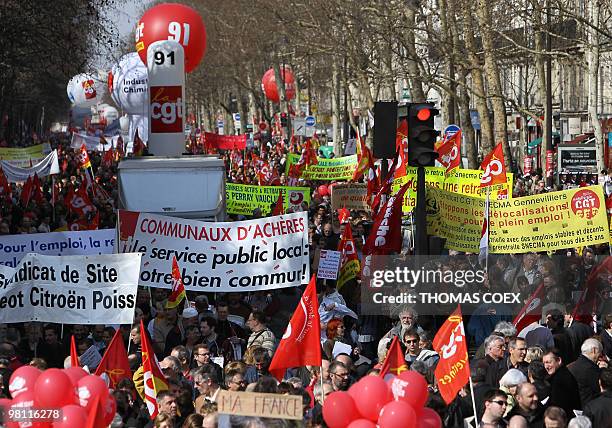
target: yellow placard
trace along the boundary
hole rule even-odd
[[[604,243],[610,240],[602,186],[591,186],[582,188],[506,200],[491,200],[489,215],[489,253],[509,254],[548,251]],[[474,253],[478,253],[484,215],[485,199],[450,192],[430,187],[427,189],[428,233],[446,238],[446,248]]]
[[[0,160],[8,161],[15,166],[27,167],[30,163],[35,164],[45,157],[50,151],[50,147],[48,143],[21,148],[14,148],[0,147]]]
[[[226,183],[226,209],[228,214],[233,214],[252,215],[254,210],[258,208],[262,210],[262,215],[268,215],[272,211],[271,207],[277,202],[278,198],[279,192],[283,192],[283,198],[285,213],[288,208],[301,209],[302,202],[307,202],[310,206],[310,188],[304,187],[274,186],[262,186],[228,183]]]
[[[338,180],[348,180],[352,178],[357,166],[357,155],[353,155],[337,158],[328,159],[317,157],[318,161],[317,165],[311,165],[303,171],[301,178],[308,180],[325,180],[329,181]],[[290,167],[299,161],[300,156],[295,154],[289,154],[287,158],[286,167],[287,174],[289,173]]]

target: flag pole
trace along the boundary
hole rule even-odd
[[[471,376],[469,378],[470,389],[472,401],[472,406],[474,414],[474,416],[475,426],[478,427],[479,425],[476,409],[475,398],[473,384]]]
[[[321,403],[325,402],[324,401],[324,383],[322,374],[323,370],[323,365],[321,364],[319,376],[320,377],[321,389]]]
[[[486,230],[487,235],[486,240],[487,238],[487,245],[485,251],[485,271],[487,274],[487,279],[489,274],[488,269],[489,250],[490,230],[490,218],[489,213],[490,215],[490,186],[487,186],[486,205],[486,211],[485,215],[487,220],[487,232]]]

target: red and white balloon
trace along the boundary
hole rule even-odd
[[[79,107],[91,107],[101,102],[106,90],[106,83],[93,75],[85,73],[82,73],[75,76],[68,82],[67,89],[67,93],[68,97],[73,104]]]
[[[264,75],[262,79],[262,89],[266,97],[271,101],[275,103],[279,103],[280,99],[278,91],[274,69],[269,69]],[[289,67],[285,67],[280,70],[282,79],[283,79],[285,87],[285,92],[286,100],[288,101],[294,98],[296,93],[295,86],[295,79],[293,73]]]

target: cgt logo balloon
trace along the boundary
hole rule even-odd
[[[182,132],[183,128],[183,113],[182,86],[151,86],[151,131],[157,133],[169,133]]]

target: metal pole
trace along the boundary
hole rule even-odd
[[[426,209],[425,169],[422,165],[417,168],[417,199],[414,214],[416,226],[415,249],[415,255],[426,255],[429,253],[429,249],[427,232]]]
[[[551,49],[551,38],[550,34],[551,28],[551,19],[550,0],[547,0],[547,22],[546,45],[547,54],[546,59],[546,103],[545,116],[546,124],[545,122],[547,136],[545,144],[545,149],[544,156],[547,156],[547,151],[553,149],[552,126],[553,115],[552,112],[552,62],[550,53]],[[552,187],[553,181],[553,171],[551,171],[551,175],[549,177],[546,170],[545,172],[546,176],[546,183],[547,187]],[[543,168],[546,169],[546,162]],[[550,167],[554,170],[554,166]]]

